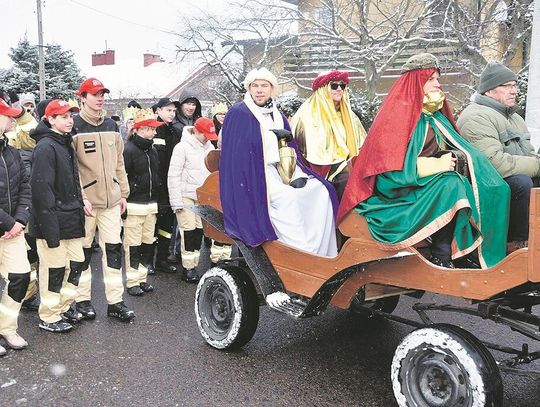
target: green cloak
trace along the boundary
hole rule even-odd
[[[459,258],[477,249],[482,267],[491,267],[504,258],[506,254],[506,240],[508,225],[510,190],[507,184],[492,166],[485,155],[477,150],[461,137],[443,114],[437,111],[434,115],[423,113],[409,143],[402,171],[388,171],[377,176],[375,193],[356,207],[357,212],[365,217],[372,237],[386,249],[397,250],[414,245],[437,231],[456,217],[454,236],[452,243],[452,259]],[[417,159],[423,148],[429,125],[433,129],[439,145],[445,144],[448,149],[458,149],[466,153],[470,174],[470,180],[454,171],[447,171],[420,178],[417,173]]]

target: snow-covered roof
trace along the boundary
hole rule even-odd
[[[105,65],[88,67],[82,70],[84,77],[95,77],[104,83],[105,86],[111,90],[110,96],[112,99],[127,98],[159,98],[165,96],[173,89],[178,86],[189,73],[189,70],[181,69],[178,64],[165,62],[155,63],[146,67],[142,67],[142,59],[139,61],[129,62],[121,62],[114,65]]]

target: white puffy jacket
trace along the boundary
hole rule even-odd
[[[168,188],[171,208],[174,212],[182,207],[182,198],[184,197],[196,200],[196,189],[201,186],[210,174],[205,165],[204,160],[209,151],[214,150],[212,143],[208,141],[203,144],[195,138],[191,132],[192,126],[184,126],[181,140],[174,148],[168,173]]]

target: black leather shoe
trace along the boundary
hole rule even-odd
[[[431,256],[429,260],[432,263],[440,267],[454,269],[455,267],[452,261],[450,260],[444,260],[439,258],[435,256]]]
[[[83,315],[83,319],[87,320],[91,320],[95,319],[96,315],[95,309],[94,308],[89,300],[78,302],[77,301],[75,308],[75,309]]]
[[[133,310],[129,309],[123,301],[115,304],[109,304],[108,307],[107,314],[109,317],[113,317],[118,319],[124,322],[128,322],[135,318],[135,314]]]
[[[465,269],[481,269],[481,265],[474,259],[473,259],[469,257],[463,257],[453,261],[454,265],[456,268]]]
[[[127,289],[127,293],[132,296],[141,296],[145,293],[144,292],[140,286],[134,286],[132,287],[128,287]]]
[[[70,307],[67,311],[61,314],[61,317],[63,321],[70,323],[78,323],[84,319],[83,314],[72,307]]]
[[[72,330],[73,326],[69,323],[64,321],[60,321],[52,323],[48,323],[40,320],[39,324],[39,328],[46,331],[57,333],[67,332],[71,330]]]
[[[143,282],[139,284],[141,285],[140,286],[141,290],[145,292],[145,293],[154,291],[154,287],[148,283],[147,282]]]
[[[189,283],[197,283],[200,279],[196,269],[189,269],[185,270],[185,275],[184,280]]]

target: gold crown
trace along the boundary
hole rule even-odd
[[[133,119],[135,115],[140,109],[136,107],[131,106],[126,108],[122,110],[124,121],[126,121],[130,119]]]
[[[139,123],[148,120],[156,120],[156,114],[149,108],[145,108],[147,109],[137,109],[133,116],[134,123]]]
[[[216,114],[221,113],[225,114],[228,110],[228,106],[223,102],[218,102],[213,105],[210,112],[211,112],[211,117],[213,118]]]
[[[75,99],[70,98],[68,101],[69,106],[71,107],[75,107],[80,109],[80,107],[78,103]]]

